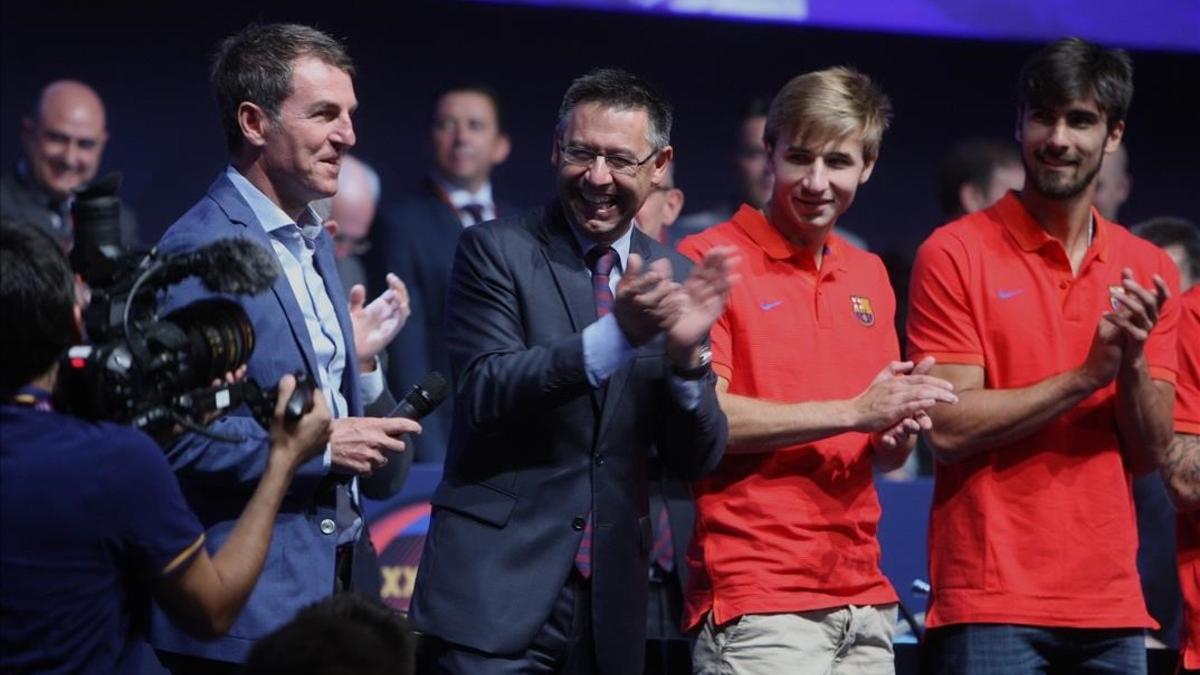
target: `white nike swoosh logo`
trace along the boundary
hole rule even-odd
[[[776,301],[763,303],[759,306],[765,311],[769,311],[781,305],[783,301],[780,300]]]
[[[1024,293],[1024,289],[1020,289],[1008,290],[1000,289],[997,293],[999,298],[1003,300],[1011,299]]]

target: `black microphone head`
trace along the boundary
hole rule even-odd
[[[256,294],[269,289],[280,273],[278,261],[273,252],[248,239],[240,238],[225,238],[170,261],[168,275],[173,277],[178,274],[182,274],[179,278],[192,275],[197,276],[208,290],[220,293],[239,294]]]
[[[411,389],[404,399],[417,413],[417,418],[423,417],[439,405],[446,397],[450,390],[449,384],[439,372],[431,371],[420,382]]]

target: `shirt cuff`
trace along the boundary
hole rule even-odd
[[[685,411],[692,412],[699,408],[703,391],[702,387],[708,384],[708,378],[697,380],[686,380],[672,374],[668,378],[669,385],[674,399]]]
[[[364,405],[369,405],[377,401],[382,394],[384,388],[384,384],[381,367],[377,356],[375,357],[375,369],[369,372],[360,373],[359,384]]]
[[[584,364],[589,383],[594,389],[602,386],[623,363],[635,356],[636,351],[621,330],[614,315],[608,314],[586,327],[582,332]]]

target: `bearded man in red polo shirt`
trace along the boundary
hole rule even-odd
[[[932,597],[927,619],[929,647],[938,673],[1146,673],[1143,629],[1156,625],[1146,610],[1136,570],[1137,542],[1131,488],[1132,475],[1150,470],[1169,444],[1176,369],[1176,339],[1178,272],[1166,254],[1106,219],[1091,206],[1101,163],[1120,146],[1132,92],[1132,65],[1127,54],[1071,38],[1044,47],[1024,66],[1019,79],[1018,130],[1027,177],[1022,190],[935,231],[919,250],[913,270],[908,334],[913,358],[932,356],[939,361],[931,372],[954,383],[961,400],[954,406],[935,406],[929,413],[935,422],[930,438],[937,461],[929,540]]]
[[[934,361],[900,362],[894,324],[895,300],[881,259],[847,243],[831,231],[874,169],[890,109],[888,98],[868,77],[849,68],[836,68],[798,76],[786,85],[771,103],[764,134],[775,190],[763,211],[744,204],[732,220],[681,241],[680,251],[697,260],[714,247],[733,245],[742,259],[743,282],[732,290],[723,315],[711,329],[712,367],[718,376],[718,398],[731,427],[727,453],[715,472],[695,484],[697,512],[695,535],[689,551],[684,626],[700,633],[694,651],[694,672],[719,674],[894,673],[893,641],[897,595],[879,568],[880,551],[876,536],[880,509],[873,483],[872,469],[891,470],[904,463],[920,430],[930,428],[926,408],[957,400],[949,383],[926,374]]]

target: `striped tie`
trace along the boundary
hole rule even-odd
[[[586,256],[586,260],[592,273],[592,282],[597,318],[603,317],[611,313],[614,298],[610,285],[610,275],[612,270],[619,258],[615,250],[607,246],[596,246],[589,250]]]
[[[658,510],[658,516],[653,528],[655,537],[651,554],[651,562],[658,565],[663,572],[671,572],[674,568],[674,550],[668,510],[664,504],[660,504]]]
[[[607,246],[595,246],[586,253],[586,261],[592,273],[592,282],[597,318],[611,314],[614,298],[610,285],[610,274],[619,258],[615,250]],[[575,556],[575,566],[584,578],[591,577],[592,514],[589,510],[582,539]]]

